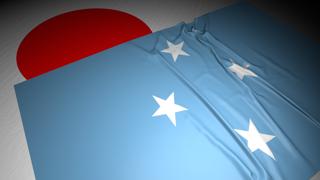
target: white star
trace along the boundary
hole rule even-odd
[[[233,64],[227,68],[231,69],[229,70],[235,73],[242,81],[244,77],[244,76],[248,76],[257,77],[257,75],[249,69],[247,68],[250,66],[244,67],[243,67],[235,63],[231,63]]]
[[[250,118],[249,126],[249,130],[247,131],[240,130],[236,129],[235,130],[237,133],[247,140],[247,145],[249,149],[253,152],[259,149],[270,157],[275,160],[275,158],[271,150],[268,146],[267,143],[272,140],[275,136],[270,135],[266,134],[259,133],[256,127]]]
[[[167,42],[168,48],[161,51],[162,52],[171,54],[171,55],[175,63],[179,55],[190,56],[189,54],[182,50],[182,49],[184,42],[182,42],[176,45],[168,41]]]
[[[174,97],[174,92],[165,100],[158,97],[154,96],[153,97],[157,103],[158,103],[159,107],[156,112],[152,115],[152,117],[164,115],[168,115],[167,116],[173,124],[175,127],[176,125],[176,118],[175,113],[187,110],[186,108],[179,105],[175,104]]]

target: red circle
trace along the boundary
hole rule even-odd
[[[115,10],[107,9],[85,9],[65,13],[49,19],[35,27],[23,40],[20,45],[17,52],[17,64],[20,71],[25,78],[29,79],[37,76],[83,58],[122,43],[150,33],[153,31],[141,20],[127,13]]]

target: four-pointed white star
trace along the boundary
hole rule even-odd
[[[168,41],[167,42],[168,48],[161,51],[162,52],[171,54],[171,55],[175,63],[179,55],[190,56],[189,54],[182,50],[182,49],[184,42],[182,42],[176,45]]]
[[[243,80],[244,76],[248,76],[257,77],[257,76],[254,72],[249,69],[248,70],[248,65],[247,67],[243,67],[235,63],[232,63],[232,65],[228,67],[229,70],[233,72],[242,80]]]
[[[268,146],[267,143],[272,140],[275,136],[270,135],[266,134],[259,133],[256,127],[250,118],[249,126],[249,130],[247,131],[240,130],[236,129],[235,130],[237,133],[247,140],[247,145],[249,149],[253,152],[259,149],[270,157],[275,160],[275,158],[271,150]]]
[[[158,103],[159,107],[156,111],[152,116],[154,117],[156,116],[167,115],[167,116],[173,124],[175,127],[176,125],[176,117],[175,113],[187,110],[186,108],[179,105],[175,104],[174,97],[174,92],[165,100],[158,97],[154,96],[153,97],[157,103]]]

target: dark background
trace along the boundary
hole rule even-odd
[[[320,21],[319,19],[320,3],[315,1],[294,1],[272,0],[250,0],[250,2],[259,8],[283,22],[312,38],[319,42],[320,42]]]
[[[317,16],[319,16],[320,7],[320,3],[317,1],[295,1],[273,0],[248,0],[248,1],[269,14],[286,23],[292,26],[298,30],[302,32],[320,42],[320,21]],[[27,1],[15,0],[8,1],[4,0],[0,2],[0,6],[4,7],[17,6],[23,8],[24,4],[31,4]],[[0,12],[0,17],[3,18],[2,14],[3,15],[9,12]],[[37,1],[32,1],[33,5],[37,5]],[[183,0],[177,0],[183,4]],[[135,0],[138,2],[143,2],[140,0]],[[104,0],[107,2],[111,0]],[[231,1],[225,1],[228,3]],[[218,1],[221,2],[221,0]]]

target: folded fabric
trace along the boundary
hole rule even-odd
[[[175,26],[123,44],[35,78],[16,85],[16,93],[34,169],[36,178],[50,180],[63,179],[74,180],[97,179],[136,180],[253,179],[309,179],[320,169],[320,131],[318,106],[319,92],[317,70],[312,64],[314,58],[319,56],[319,45],[310,41],[278,23],[271,18],[246,4],[237,4],[200,17],[190,24],[181,23]]]

